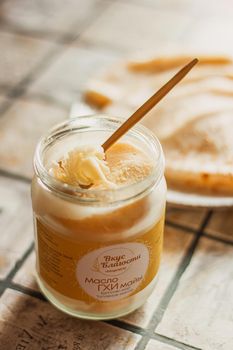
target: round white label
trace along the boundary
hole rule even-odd
[[[136,290],[143,279],[147,269],[149,261],[149,253],[147,248],[144,244],[138,243],[125,243],[101,248],[84,255],[78,262],[76,271],[77,279],[80,285],[87,294],[98,300],[107,301],[115,300],[123,298]]]

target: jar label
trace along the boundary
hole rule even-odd
[[[85,302],[90,303],[94,301],[99,303],[104,302],[118,300],[137,293],[150,284],[156,275],[159,267],[162,248],[164,217],[163,215],[153,228],[143,234],[131,239],[125,239],[121,244],[118,240],[115,245],[108,242],[85,241],[85,234],[79,238],[62,235],[49,227],[37,218],[35,223],[36,231],[37,268],[40,276],[48,288],[50,288],[66,297]]]
[[[106,301],[116,300],[129,295],[138,287],[144,278],[149,262],[149,254],[148,249],[143,243],[126,243],[122,244],[114,245],[99,249],[89,253],[81,258],[78,263],[76,273],[78,282],[85,292],[96,299]]]

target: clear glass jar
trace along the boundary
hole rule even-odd
[[[91,143],[102,144],[113,131],[121,125],[122,119],[99,116],[77,117],[59,125],[46,136],[41,139],[37,147],[34,160],[35,175],[32,182],[32,200],[34,216],[37,281],[44,295],[58,308],[69,314],[88,319],[108,319],[118,317],[130,313],[144,303],[153,290],[156,284],[162,248],[166,191],[166,183],[164,177],[164,159],[162,149],[159,142],[151,132],[141,125],[137,125],[124,136],[120,141],[132,143],[146,152],[155,166],[151,174],[137,183],[112,190],[82,189],[57,181],[48,171],[55,159],[59,160],[70,150],[77,146],[86,145]]]

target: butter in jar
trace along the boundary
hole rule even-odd
[[[164,177],[164,159],[162,149],[159,142],[151,132],[139,124],[133,128],[104,154],[100,145],[123,123],[119,118],[100,116],[80,117],[68,121],[55,127],[49,134],[41,139],[37,147],[34,160],[35,174],[32,183],[32,201],[34,217],[36,257],[36,273],[38,284],[48,300],[58,308],[69,314],[85,319],[108,319],[126,315],[141,306],[152,292],[156,285],[162,250],[165,206],[166,198],[166,183]]]

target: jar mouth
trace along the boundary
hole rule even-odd
[[[68,184],[61,181],[52,176],[44,164],[43,155],[50,146],[55,144],[59,140],[66,136],[68,133],[72,134],[91,131],[115,131],[126,119],[115,117],[109,117],[105,115],[89,115],[87,116],[81,116],[67,120],[57,125],[53,128],[45,135],[41,137],[36,148],[33,163],[35,172],[44,186],[53,191],[58,195],[66,198],[70,200],[90,204],[106,202],[110,204],[139,197],[143,195],[159,183],[164,173],[164,157],[162,148],[158,139],[152,132],[142,125],[136,125],[126,133],[134,139],[140,138],[151,149],[151,153],[154,157],[152,170],[149,175],[139,181],[132,184],[123,185],[113,189],[84,189],[77,186]]]

